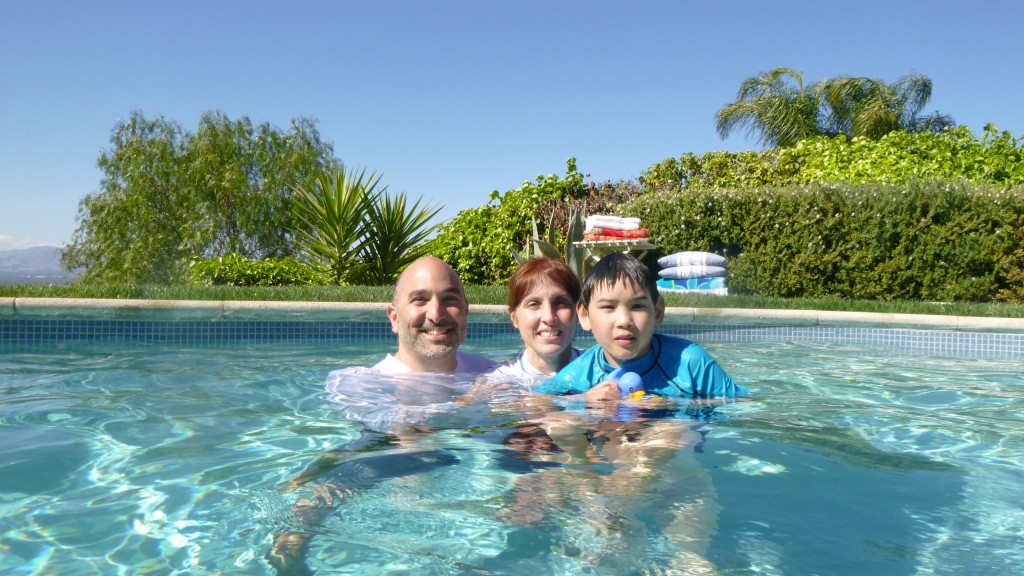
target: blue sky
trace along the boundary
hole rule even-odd
[[[522,0],[511,2],[177,0],[173,2],[0,0],[0,249],[70,242],[80,199],[99,188],[96,160],[116,122],[137,109],[148,117],[161,115],[193,131],[202,112],[215,110],[284,128],[295,115],[317,118],[322,138],[333,142],[336,156],[348,165],[378,171],[389,188],[445,206],[442,217],[486,203],[490,190],[506,191],[541,174],[563,174],[569,156],[595,181],[635,178],[649,165],[682,153],[756,148],[740,134],[721,141],[714,129],[714,112],[733,98],[743,78],[781,65],[804,71],[806,81],[841,75],[867,76],[891,82],[912,71],[932,78],[933,98],[926,110],[946,113],[978,132],[986,122],[1024,136],[1024,66],[1021,62],[1020,31],[1024,6],[1019,0],[980,2],[863,0],[859,2],[667,1],[647,2]]]

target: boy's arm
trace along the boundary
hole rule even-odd
[[[748,389],[741,385],[735,383],[720,365],[709,355],[709,362],[704,363],[699,379],[700,385],[699,389],[701,397],[726,398],[748,397],[752,395]]]
[[[556,395],[572,395],[585,393],[594,386],[593,378],[594,370],[592,365],[593,361],[593,354],[588,350],[565,366],[557,373],[534,389],[536,393]]]
[[[580,396],[579,400],[589,402],[605,402],[620,399],[621,393],[617,383],[610,380],[605,380],[605,372],[595,365],[596,351],[600,349],[596,347],[585,352],[560,370],[557,374],[538,386],[534,391],[538,393],[565,396]]]
[[[555,405],[550,400],[546,401],[542,400],[548,398],[552,395],[557,395],[566,400],[573,401],[579,401],[587,403],[602,402],[621,399],[621,393],[617,383],[610,381],[604,381],[587,390],[580,392],[571,391],[558,393],[559,392],[545,392],[540,390],[540,388],[534,390],[537,394],[531,396],[535,399],[530,405],[533,407],[540,405],[551,407]]]
[[[681,363],[679,373],[673,384],[683,392],[683,396],[695,396],[703,399],[710,398],[731,398],[752,396],[751,392],[743,386],[736,383],[707,351],[694,343],[681,350]]]
[[[622,394],[617,383],[610,380],[606,380],[597,384],[582,394],[584,400],[588,402],[595,402],[618,401]]]
[[[572,374],[566,374],[564,369],[554,376],[537,386],[533,391],[540,394],[559,395],[571,395],[584,393],[591,388],[588,382],[584,382],[577,378]]]

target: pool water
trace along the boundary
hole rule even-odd
[[[0,349],[0,574],[272,574],[264,558],[277,534],[289,530],[309,532],[308,565],[322,574],[836,574],[1019,574],[1024,555],[1024,361],[886,355],[877,349],[795,342],[718,342],[705,346],[737,380],[758,393],[754,401],[725,404],[703,415],[669,417],[694,440],[639,476],[614,460],[584,462],[557,454],[525,459],[502,443],[520,415],[514,402],[453,409],[451,424],[397,446],[381,446],[349,409],[329,402],[322,383],[329,370],[373,363],[393,347],[392,341],[329,344],[283,343],[185,348],[152,344],[73,343]],[[331,473],[354,489],[319,525],[304,525],[290,512],[297,498],[314,494],[315,482],[288,490],[289,482],[332,449],[342,463]],[[381,474],[377,455],[433,452],[455,457],[415,474]],[[464,349],[504,360],[518,349],[514,336],[498,336],[468,343]],[[577,410],[580,436],[608,417]],[[387,427],[386,416],[368,426]]]

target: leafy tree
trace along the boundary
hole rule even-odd
[[[292,186],[320,168],[337,164],[331,144],[322,141],[313,120],[296,117],[287,133],[263,123],[255,127],[247,117],[234,122],[219,112],[204,113],[195,134],[185,131],[180,124],[160,117],[149,119],[134,111],[127,121],[119,121],[111,133],[110,148],[101,152],[97,164],[103,174],[99,191],[86,196],[79,204],[78,226],[61,259],[67,270],[82,268],[79,281],[102,283],[173,283],[187,281],[190,261],[234,252],[245,258],[284,257],[292,252]]]
[[[848,139],[842,135],[833,138],[817,137],[802,141],[795,147],[776,151],[776,165],[782,174],[790,174],[794,183],[818,181],[875,182],[899,183],[925,177],[997,183],[1009,186],[1024,184],[1024,141],[1007,132],[1000,133],[995,125],[988,124],[979,140],[966,125],[949,129],[939,133],[894,131],[876,140],[863,137]]]
[[[861,136],[876,139],[896,130],[939,132],[956,124],[951,117],[937,113],[921,114],[931,95],[933,82],[923,75],[911,74],[902,77],[892,84],[864,77],[843,76],[805,84],[803,74],[789,68],[781,67],[744,79],[736,99],[716,112],[716,130],[723,139],[740,127],[746,127],[748,134],[756,136],[759,144],[766,147],[791,147],[801,140],[814,136],[832,136],[843,134],[850,138]]]
[[[189,140],[188,150],[192,173],[200,179],[197,188],[201,196],[200,206],[207,210],[204,219],[218,232],[205,252],[213,255],[236,253],[255,259],[284,257],[292,253],[292,232],[294,228],[292,216],[293,186],[319,172],[322,167],[333,167],[341,164],[333,155],[333,146],[322,142],[314,121],[304,118],[293,119],[290,131],[284,133],[265,124],[254,127],[248,118],[232,121],[219,113],[203,115],[195,136]]]
[[[780,155],[791,148],[782,149],[772,148],[760,152],[754,151],[733,152],[719,151],[702,154],[685,153],[678,158],[668,158],[646,169],[639,178],[639,183],[647,190],[693,190],[703,188],[741,188],[788,183],[799,172],[800,166],[797,159],[786,162],[780,162]],[[797,146],[802,146],[814,138],[800,142]],[[830,140],[824,137],[817,137],[822,140]]]

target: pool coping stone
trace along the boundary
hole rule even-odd
[[[180,300],[32,298],[1,297],[0,302],[0,318],[97,318],[121,320],[220,321],[262,320],[267,321],[352,321],[382,320],[387,303],[311,302],[281,301],[214,301]],[[1024,318],[1012,318],[805,310],[670,307],[666,309],[666,321],[675,324],[693,324],[763,326],[876,327],[963,331],[997,331],[1024,332]],[[470,320],[478,322],[504,322],[508,320],[507,308],[502,305],[470,305]]]

